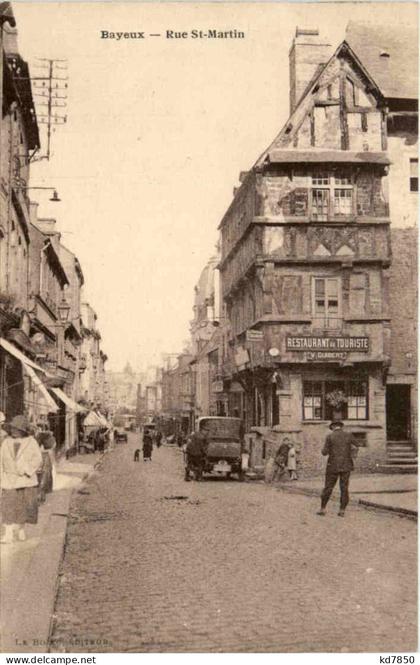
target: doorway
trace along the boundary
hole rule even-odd
[[[405,441],[410,440],[410,416],[411,410],[410,389],[410,385],[404,384],[391,384],[386,386],[386,409],[387,439],[390,441]]]

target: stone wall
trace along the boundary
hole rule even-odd
[[[325,467],[325,458],[320,454],[328,432],[329,421],[302,421],[302,372],[297,371],[285,376],[285,387],[278,392],[280,403],[280,425],[273,427],[252,427],[251,464],[254,468],[264,468],[275,454],[283,439],[287,436],[295,442],[297,452],[299,477],[309,477],[322,474]],[[386,459],[385,408],[385,389],[383,385],[381,371],[377,369],[370,372],[369,379],[369,421],[345,421],[346,430],[354,433],[356,437],[363,437],[365,443],[360,447],[355,467],[355,472],[374,472]],[[332,369],[329,373],[325,368],[317,373],[319,377],[324,371],[326,378],[342,378],[340,370]],[[315,367],[308,365],[308,371],[312,371]]]

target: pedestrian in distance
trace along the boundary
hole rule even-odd
[[[287,467],[289,474],[290,480],[297,480],[297,456],[296,449],[294,444],[291,440],[288,445],[289,449],[288,450]]]
[[[146,461],[152,461],[153,441],[152,436],[149,429],[145,429],[143,436],[143,460]]]
[[[278,449],[275,456],[274,463],[274,469],[272,479],[273,482],[275,482],[283,476],[287,469],[288,458],[289,450],[289,445],[291,442],[290,438],[285,437],[282,443]]]
[[[346,508],[349,502],[349,483],[351,471],[354,469],[354,460],[357,455],[358,449],[358,445],[356,440],[351,433],[344,431],[344,423],[340,421],[332,421],[329,427],[332,432],[328,434],[321,454],[328,457],[325,478],[325,484],[321,496],[321,507],[317,514],[323,516],[328,502],[338,479],[340,483],[340,507],[338,515],[344,517]]]
[[[35,436],[40,448],[43,462],[41,467],[37,473],[38,479],[39,501],[41,504],[45,501],[47,494],[53,492],[53,486],[54,468],[56,443],[54,435],[48,428],[45,422],[40,422],[37,424]]]
[[[155,437],[156,444],[157,448],[161,448],[160,447],[162,443],[162,432],[159,430],[157,430]]]
[[[23,414],[13,417],[9,427],[10,435],[4,439],[0,451],[0,460],[2,507],[2,523],[4,527],[4,534],[1,541],[5,545],[13,542],[15,536],[18,541],[26,540],[25,523],[36,524],[38,520],[38,481],[37,472],[42,466],[43,459],[40,448],[32,433],[28,419]]]
[[[140,449],[136,449],[134,453],[134,462],[139,462],[140,456]]]

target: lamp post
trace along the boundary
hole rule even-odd
[[[60,323],[64,324],[68,322],[71,307],[70,306],[70,305],[65,298],[64,294],[60,303],[57,308],[59,317]]]
[[[61,300],[61,301],[57,307],[59,321],[57,341],[58,341],[58,347],[59,361],[61,365],[64,361],[64,357],[65,335],[65,328],[68,321],[70,310],[70,305],[65,298],[64,293]]]

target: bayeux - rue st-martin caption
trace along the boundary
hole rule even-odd
[[[142,31],[116,31],[100,30],[100,38],[118,41],[123,40],[140,40],[159,37],[166,39],[229,39],[245,39],[246,32],[235,29],[225,30],[209,29],[205,30],[197,29],[193,29],[186,31],[178,31],[171,29],[157,33]]]

